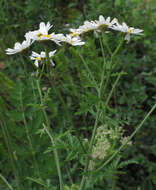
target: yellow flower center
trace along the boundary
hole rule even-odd
[[[132,33],[133,31],[130,27],[128,30],[128,33]]]
[[[106,24],[99,24],[98,29],[102,30],[106,30],[108,27],[108,25]]]
[[[40,32],[37,36],[41,39],[42,38],[42,34]]]
[[[73,42],[72,38],[70,41],[71,45]]]
[[[47,34],[43,34],[44,37],[51,38],[51,35],[49,34],[45,35]]]
[[[63,36],[62,41],[66,41],[66,37],[64,37]]]
[[[36,60],[41,60],[41,57],[36,57]]]
[[[78,36],[78,34],[73,32],[72,35],[74,37]]]
[[[86,27],[86,31],[89,31],[89,29],[90,28]]]

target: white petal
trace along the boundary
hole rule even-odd
[[[32,56],[36,57],[40,57],[40,54],[36,53],[37,52],[32,51]]]
[[[53,26],[52,24],[51,26],[49,21],[46,26],[48,32],[48,30]]]
[[[130,40],[130,34],[126,34],[125,39],[126,40],[129,42]]]
[[[140,33],[144,31],[140,29],[134,29],[133,32],[135,34],[139,34]]]
[[[80,45],[84,45],[86,43],[84,42],[76,42],[71,45],[75,46]]]
[[[9,48],[6,50],[6,54],[9,55],[11,55],[17,53],[17,51],[13,49]]]
[[[110,22],[110,17],[107,17],[106,22]]]
[[[55,65],[52,59],[50,59],[50,64],[51,62],[52,66],[56,66]]]
[[[45,58],[46,57],[46,53],[42,51],[40,55],[41,58]]]
[[[21,48],[21,44],[18,42],[16,42],[14,46],[14,49],[20,49]]]
[[[111,22],[111,24],[115,24],[119,22],[118,21],[115,17]]]
[[[48,31],[46,27],[44,22],[42,22],[40,23],[40,27],[39,31],[43,34],[48,34]]]
[[[123,28],[123,31],[128,32],[128,28],[127,24],[123,22],[122,24]]]
[[[35,60],[34,64],[35,64],[37,68],[39,65],[38,60]]]
[[[102,22],[106,21],[105,20],[103,16],[101,14],[99,17],[99,21]]]
[[[57,50],[56,50],[49,52],[49,57],[51,57],[55,54]]]
[[[43,22],[42,21],[39,25],[40,30],[41,28],[45,28],[45,23]]]
[[[32,56],[29,56],[31,60],[36,60],[36,58]]]

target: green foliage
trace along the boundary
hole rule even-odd
[[[155,63],[156,60],[155,55],[156,46],[155,39],[155,32],[156,28],[155,21],[156,16],[155,11],[155,1],[139,1],[135,0],[131,1],[118,0],[108,1],[97,0],[79,1],[75,0],[69,1],[57,0],[49,1],[25,0],[23,1],[17,0],[15,1],[0,1],[0,10],[1,39],[0,60],[4,62],[6,66],[0,74],[0,124],[2,133],[0,135],[0,170],[14,189],[21,190],[30,189],[34,190],[41,189],[58,189],[58,176],[53,153],[55,147],[50,144],[50,141],[44,129],[44,124],[47,122],[42,109],[46,110],[50,123],[51,133],[55,141],[58,152],[66,190],[74,190],[78,189],[83,172],[86,157],[88,148],[88,140],[90,140],[97,111],[99,102],[101,103],[101,113],[99,117],[99,124],[106,124],[114,129],[118,126],[122,126],[125,136],[129,136],[133,132],[155,101],[156,74]],[[68,29],[64,24],[69,23],[73,28],[83,23],[83,20],[91,20],[96,19],[101,14],[106,17],[111,16],[111,18],[117,17],[121,22],[124,21],[132,26],[144,29],[144,37],[134,37],[130,43],[123,46],[114,60],[113,71],[107,89],[98,98],[98,88],[100,83],[103,66],[103,59],[99,40],[92,35],[84,39],[87,44],[83,47],[60,47],[54,59],[55,67],[53,68],[50,83],[48,77],[43,75],[40,85],[42,90],[43,102],[41,103],[36,81],[37,77],[33,75],[34,69],[27,57],[14,56],[10,57],[5,55],[5,49],[12,46],[17,41],[23,41],[23,36],[27,31],[36,29],[41,21],[47,22],[50,21],[54,26],[54,31],[67,33]],[[155,138],[156,130],[155,125],[156,119],[154,111],[149,120],[145,123],[144,127],[132,140],[132,146],[126,148],[108,165],[99,172],[92,171],[90,175],[86,173],[88,180],[85,188],[89,190],[94,189],[98,190],[105,189],[112,189],[114,183],[117,190],[125,189],[130,190],[140,188],[144,190],[149,189],[155,189],[156,185],[156,166],[155,162],[156,156]],[[102,35],[104,47],[104,52],[108,63],[110,63],[110,56],[118,44],[121,37],[114,32]],[[121,71],[123,71],[120,79],[115,88],[107,106],[105,105],[108,95]],[[2,181],[0,188],[8,190]],[[110,71],[110,64],[107,64],[106,73]],[[99,167],[105,160],[98,162]],[[90,69],[91,73],[86,70],[86,66]],[[40,49],[39,44],[34,47]],[[48,45],[49,49],[54,47]]]

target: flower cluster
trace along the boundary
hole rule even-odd
[[[87,33],[93,31],[98,37],[98,33],[102,31],[109,32],[110,29],[114,30],[119,31],[125,34],[125,40],[129,41],[130,39],[130,35],[133,34],[141,34],[142,30],[127,26],[127,24],[125,23],[119,24],[118,20],[115,18],[111,20],[109,16],[106,20],[102,15],[100,15],[98,20],[92,21],[85,21],[83,25],[80,26],[76,29],[70,28],[70,33],[66,35],[62,34],[55,34],[55,32],[49,33],[49,31],[53,26],[48,21],[46,25],[43,21],[39,24],[39,28],[38,30],[30,31],[28,32],[24,35],[25,39],[22,43],[16,42],[13,49],[9,48],[6,50],[6,54],[11,55],[11,54],[15,54],[21,52],[26,49],[30,46],[36,41],[47,41],[47,40],[55,42],[57,45],[61,45],[61,43],[66,43],[73,46],[81,46],[85,44],[86,43],[82,41],[82,36]],[[41,64],[44,57],[45,59],[45,52],[42,52],[39,54],[35,52],[32,52],[32,54],[29,59],[35,60],[34,64],[38,67],[39,65],[39,61]],[[52,60],[53,55],[55,54],[56,50],[53,51],[49,53],[49,57],[51,61],[52,64],[54,64]]]
[[[90,163],[90,167],[88,168],[92,169],[95,164],[95,158],[96,159],[102,160],[107,156],[113,153],[118,147],[118,145],[127,143],[127,144],[131,145],[133,143],[128,141],[128,137],[123,137],[123,135],[124,131],[122,127],[110,128],[109,129],[107,125],[103,125],[98,127],[97,132],[95,138],[95,143],[93,147],[92,156],[92,157],[94,160],[93,162],[93,159]]]
[[[75,36],[77,37],[82,36],[82,35],[91,31],[93,31],[97,36],[98,34],[98,32],[105,31],[107,33],[110,29],[122,32],[123,33],[125,33],[125,40],[130,41],[130,34],[138,34],[140,35],[143,30],[132,28],[134,27],[130,27],[125,23],[120,24],[116,18],[112,19],[112,21],[110,17],[108,17],[105,19],[102,15],[99,16],[99,20],[91,21],[85,21],[83,25],[76,29],[69,29],[71,33],[69,34],[73,37]]]
[[[21,52],[29,47],[36,41],[42,41],[49,40],[54,42],[58,45],[60,45],[60,42],[62,42],[75,46],[80,45],[84,45],[85,43],[86,42],[82,42],[80,38],[74,36],[74,37],[67,35],[65,36],[62,34],[49,33],[49,31],[52,27],[49,22],[46,24],[43,22],[41,22],[38,30],[30,31],[28,32],[24,35],[25,39],[22,43],[16,42],[13,49],[9,48],[6,50],[6,54],[11,55],[11,54],[15,54]],[[43,62],[41,61],[46,58],[46,53],[42,51],[40,54],[37,53],[33,51],[31,56],[30,57],[31,60],[34,60],[34,63],[37,68],[40,65],[38,64]],[[56,51],[56,50],[49,52],[49,56],[51,64],[54,65],[52,58],[54,55]]]

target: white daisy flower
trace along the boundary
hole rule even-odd
[[[120,31],[121,32],[126,33],[125,40],[130,41],[130,34],[132,34],[143,35],[140,33],[144,30],[138,29],[136,29],[132,27],[127,26],[127,24],[123,22],[121,25],[118,23],[117,22],[115,26],[114,24],[111,28],[114,30]]]
[[[48,32],[52,27],[54,25],[50,25],[49,21],[46,25],[44,22],[41,22],[39,26],[39,29],[34,31],[31,31],[25,34],[25,36],[30,36],[28,37],[34,40],[40,41],[45,40],[49,40],[51,38],[51,34],[48,34]]]
[[[117,19],[115,18],[111,21],[110,17],[108,17],[105,19],[101,14],[99,17],[99,20],[97,20],[94,22],[98,25],[98,29],[104,28],[108,29],[106,28],[109,28],[115,24],[118,23]]]
[[[71,33],[69,34],[71,37],[75,37],[79,38],[79,34],[80,36],[82,32],[83,34],[83,30],[78,28],[79,29],[71,29],[73,28],[69,29]]]
[[[42,41],[49,40],[54,41],[57,45],[61,45],[58,43],[62,40],[60,40],[63,36],[63,34],[55,34],[54,32],[50,34],[48,34],[48,32],[52,26],[49,22],[46,24],[43,22],[41,22],[39,26],[39,29],[34,31],[31,31],[25,34],[25,36],[27,36],[32,39],[36,41]]]
[[[85,20],[84,25],[78,27],[80,28],[77,29],[81,30],[81,34],[95,30],[99,27],[98,26],[94,21],[88,22],[90,21],[86,21]]]
[[[41,61],[46,58],[46,53],[42,51],[40,54],[37,53],[33,51],[31,56],[30,57],[31,60],[35,60],[34,63],[36,66],[37,67],[40,65],[38,64],[43,62]],[[56,52],[56,50],[49,52],[50,63],[54,66],[55,65],[52,59],[52,58]]]
[[[64,38],[66,37],[62,34],[58,34],[52,33],[51,36],[50,40],[54,41],[57,45],[61,45],[60,42],[61,42],[63,38]]]
[[[66,37],[63,37],[62,40],[64,42],[74,46],[80,45],[80,46],[85,44],[85,42],[82,42],[80,38],[74,37],[69,36],[71,35],[66,35]]]
[[[31,40],[27,35],[26,40],[25,39],[22,43],[16,42],[13,49],[9,48],[6,50],[6,54],[11,55],[11,54],[15,54],[21,52],[29,47],[29,46],[35,41]]]

